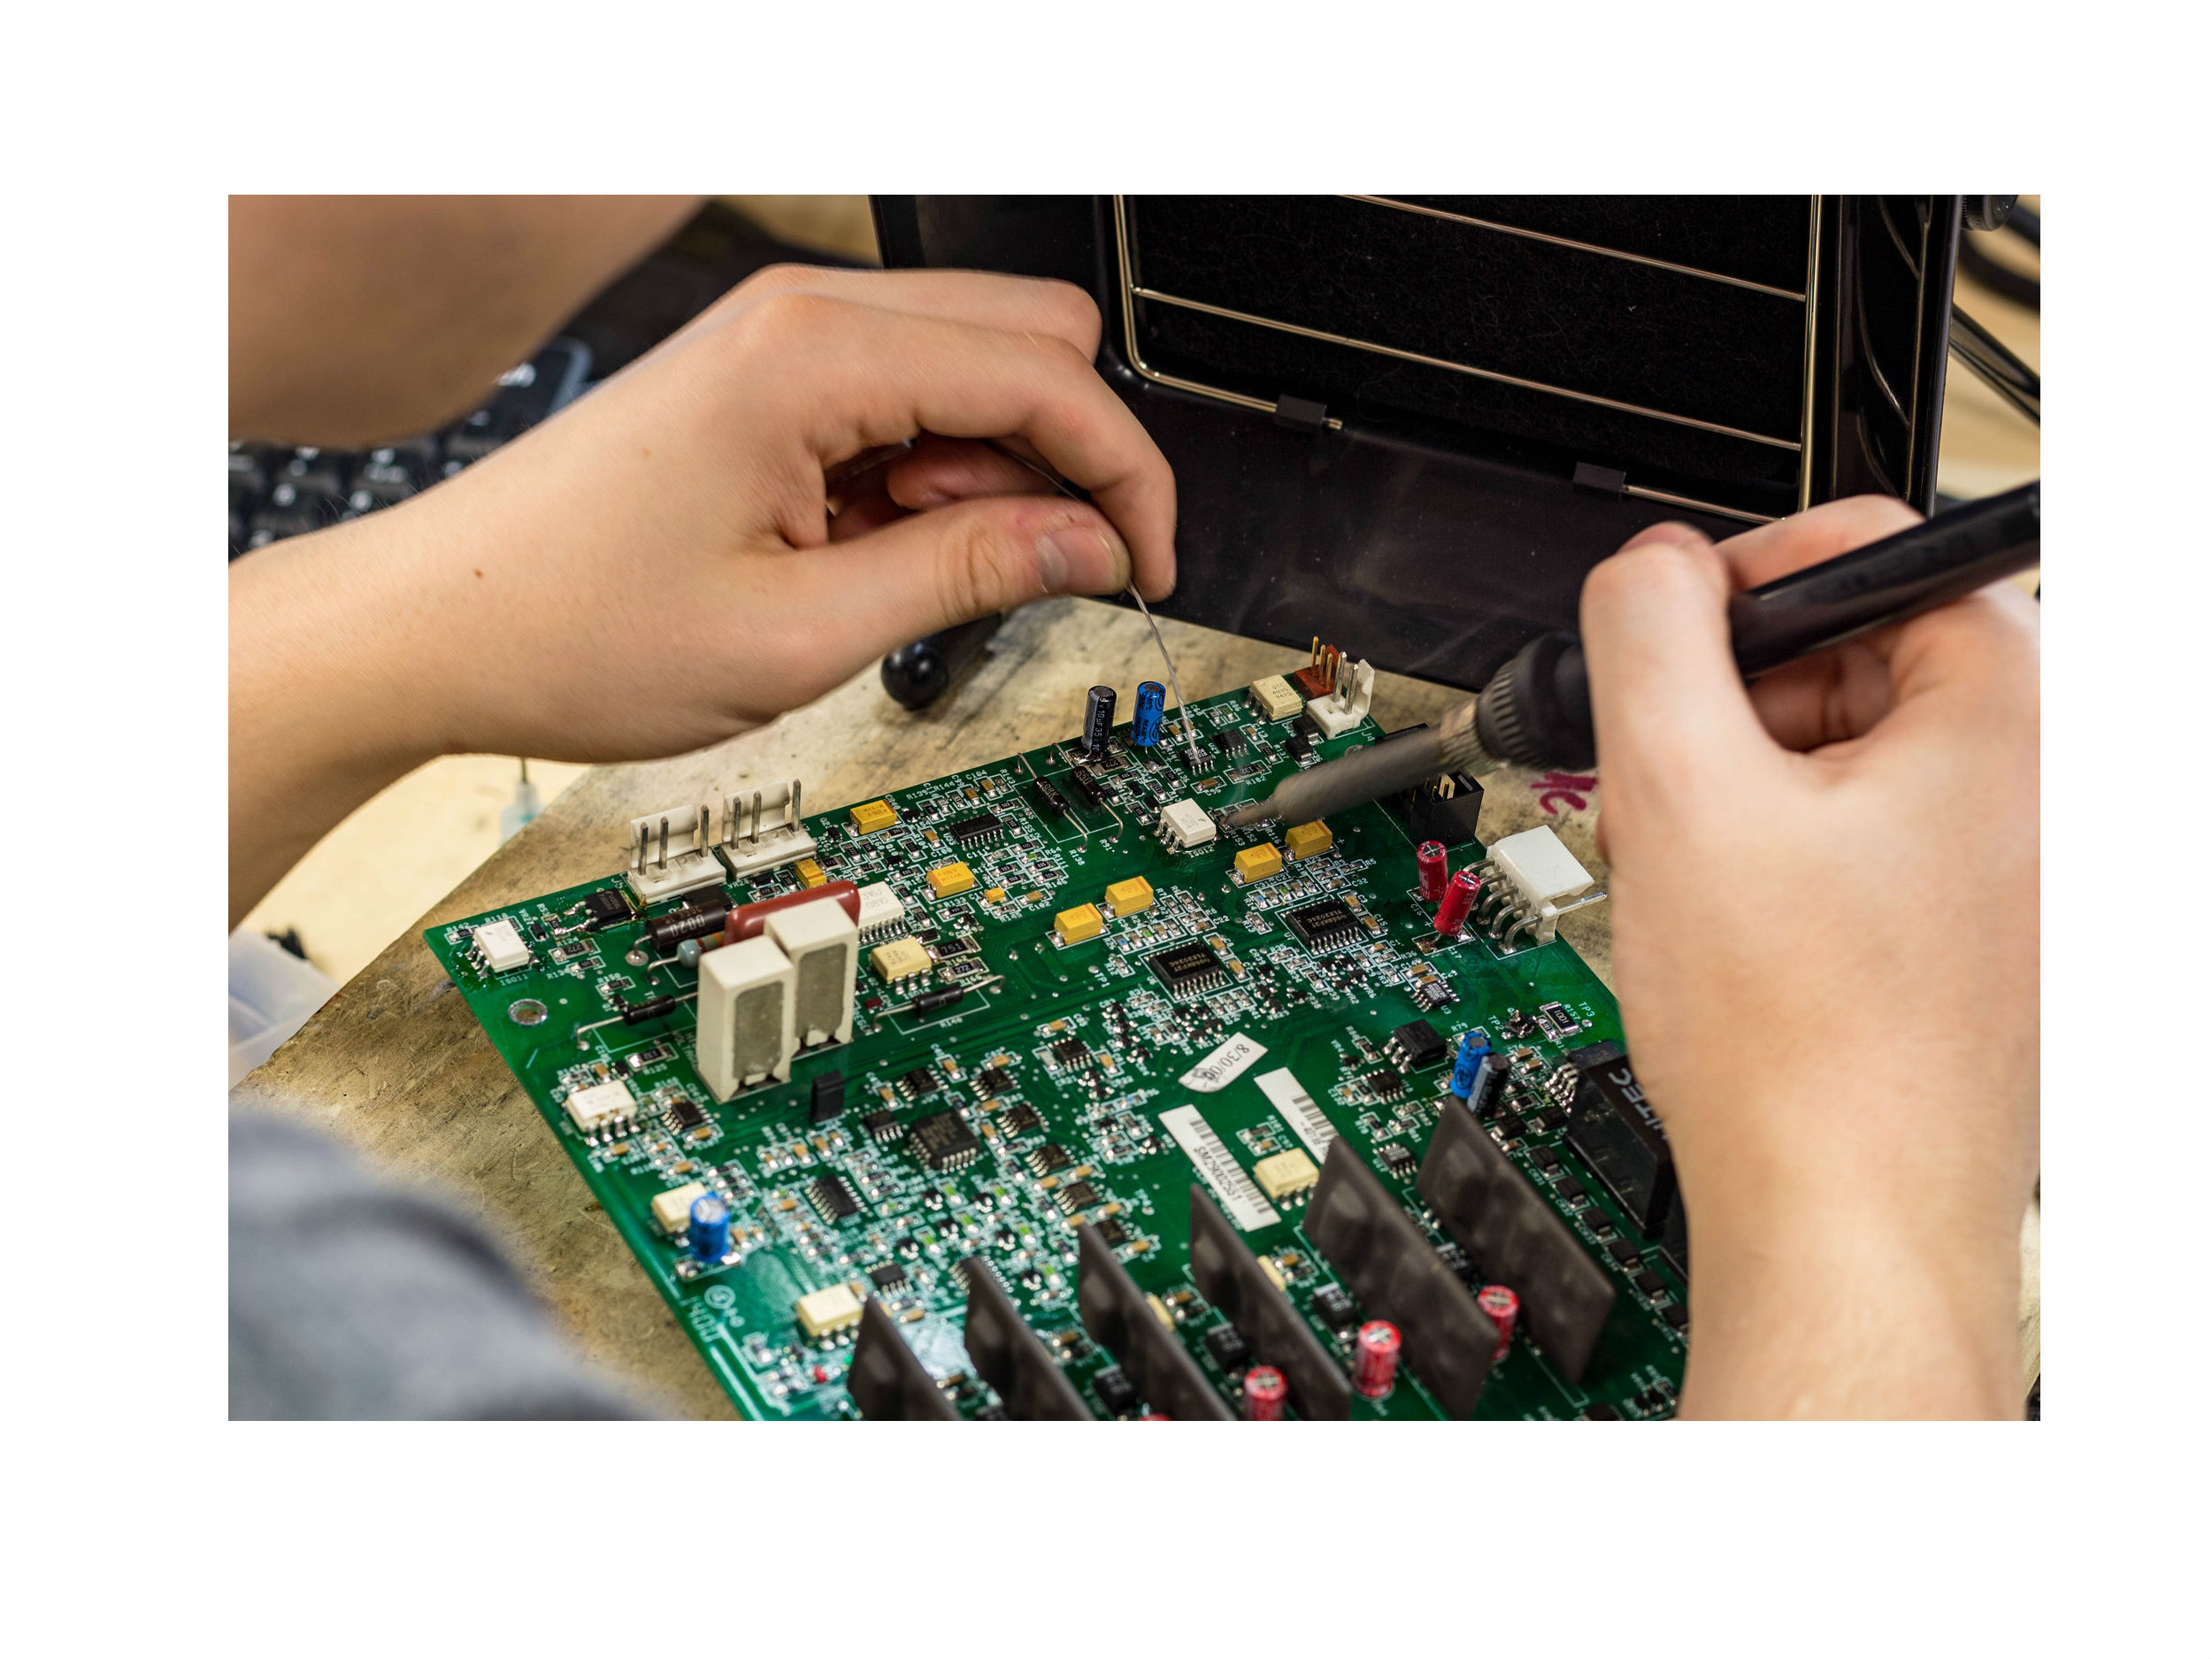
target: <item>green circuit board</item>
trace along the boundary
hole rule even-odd
[[[1304,721],[1271,723],[1241,691],[1192,705],[1201,769],[1195,773],[1175,714],[1156,747],[1134,747],[1124,724],[1100,757],[1070,741],[888,795],[892,824],[864,833],[848,808],[807,817],[817,868],[785,864],[719,886],[733,904],[796,893],[812,880],[888,884],[904,917],[860,941],[852,1041],[801,1050],[789,1074],[718,1102],[695,1066],[693,1002],[638,1024],[617,1017],[647,999],[695,993],[698,969],[641,948],[643,926],[687,901],[641,904],[620,868],[604,879],[428,931],[426,940],[741,1415],[757,1420],[850,1419],[854,1325],[810,1337],[797,1316],[800,1298],[841,1285],[877,1304],[959,1416],[995,1417],[1005,1408],[964,1351],[965,1262],[980,1256],[1094,1417],[1141,1416],[1118,1359],[1087,1333],[1078,1306],[1077,1224],[1093,1226],[1228,1408],[1238,1405],[1241,1367],[1207,1335],[1225,1322],[1192,1281],[1193,1183],[1205,1181],[1335,1363],[1354,1363],[1341,1271],[1302,1229],[1309,1191],[1267,1201],[1248,1181],[1260,1162],[1294,1149],[1358,1156],[1473,1291],[1482,1284],[1414,1187],[1440,1115],[1469,1109],[1446,1089],[1461,1033],[1479,1028],[1510,1070],[1482,1129],[1612,1286],[1613,1301],[1578,1381],[1570,1382],[1523,1328],[1482,1383],[1476,1417],[1671,1417],[1685,1361],[1686,1290],[1678,1257],[1645,1241],[1564,1133],[1576,1048],[1622,1036],[1614,999],[1565,940],[1439,939],[1422,901],[1406,803],[1373,803],[1330,819],[1330,846],[1250,883],[1234,878],[1234,856],[1286,831],[1221,827],[1223,809],[1264,795],[1282,775],[1383,736],[1371,720],[1324,741]],[[707,1264],[654,1217],[654,1197],[695,1181],[727,1201],[733,1225],[732,1255]],[[640,1103],[629,1122],[585,1133],[563,1108],[570,1091],[619,1079]],[[1352,1398],[1355,1420],[1451,1416],[1410,1364],[1386,1399]],[[1217,825],[1210,844],[1179,849],[1156,831],[1163,803],[1194,800]],[[926,975],[894,987],[872,970],[872,947],[903,935],[930,953]],[[948,1113],[973,1137],[974,1155],[936,1168],[914,1124]],[[477,927],[510,921],[532,959],[495,973],[472,950]],[[1389,1040],[1416,1020],[1444,1039],[1447,1058],[1409,1067]],[[1085,903],[1105,912],[1097,937],[1063,944],[1055,916]],[[1122,917],[1101,902],[1108,887],[1136,876],[1150,885],[1150,905]],[[845,1079],[842,1113],[812,1122],[815,1079],[834,1071]],[[957,859],[973,885],[939,897],[928,873]],[[585,905],[602,892],[624,895],[621,916],[588,927]],[[960,987],[958,1002],[924,1014],[911,1008],[918,989]],[[1466,841],[1450,849],[1455,869],[1484,855]],[[1161,958],[1200,972],[1172,985]]]

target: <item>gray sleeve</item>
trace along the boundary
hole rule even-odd
[[[611,1418],[649,1415],[614,1380],[576,1354],[553,1328],[516,1271],[477,1226],[444,1205],[371,1173],[334,1142],[301,1125],[266,1116],[234,1114],[229,1134],[229,1399],[233,1418]]]

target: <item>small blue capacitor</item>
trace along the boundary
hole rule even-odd
[[[1158,744],[1164,710],[1165,688],[1160,682],[1144,681],[1137,686],[1129,740],[1133,746],[1150,747]]]
[[[1491,1051],[1487,1037],[1479,1031],[1469,1031],[1463,1035],[1448,1087],[1451,1094],[1463,1100],[1469,1099],[1474,1090],[1484,1057]]]
[[[724,1199],[710,1193],[695,1200],[691,1207],[687,1238],[693,1254],[699,1261],[710,1264],[720,1263],[731,1251],[731,1225],[729,1208]]]

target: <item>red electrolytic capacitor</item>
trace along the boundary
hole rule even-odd
[[[1504,1359],[1509,1348],[1519,1307],[1517,1294],[1507,1286],[1491,1285],[1482,1288],[1477,1298],[1478,1304],[1497,1326],[1499,1339],[1493,1363]]]
[[[1365,1323],[1357,1331],[1355,1340],[1355,1386],[1361,1394],[1371,1399],[1382,1399],[1393,1390],[1402,1345],[1401,1334],[1392,1324],[1380,1320]]]
[[[1435,912],[1432,926],[1438,934],[1448,937],[1455,935],[1460,931],[1480,891],[1481,883],[1471,869],[1463,868],[1452,876]]]
[[[1248,1371],[1243,1378],[1242,1389],[1245,1417],[1251,1421],[1277,1421],[1282,1418],[1287,1394],[1286,1382],[1282,1373],[1272,1366],[1256,1365]]]
[[[856,924],[859,917],[860,905],[856,886],[849,881],[836,880],[814,887],[740,905],[730,911],[723,935],[724,943],[734,943],[762,933],[768,914],[822,898],[835,899]]]
[[[1446,846],[1435,840],[1421,842],[1417,849],[1417,865],[1418,870],[1420,895],[1425,902],[1436,903],[1444,898],[1449,877],[1448,860]]]

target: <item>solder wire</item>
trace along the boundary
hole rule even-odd
[[[1174,663],[1161,631],[1133,580],[1125,590],[1148,624],[1161,655],[1176,698],[1178,710],[1194,774],[1204,771],[1204,762],[1195,742],[1194,723],[1189,716]],[[988,439],[983,441],[986,446],[1024,466],[1050,484],[1059,493],[1071,499],[1084,499],[1056,473],[1001,443]]]

